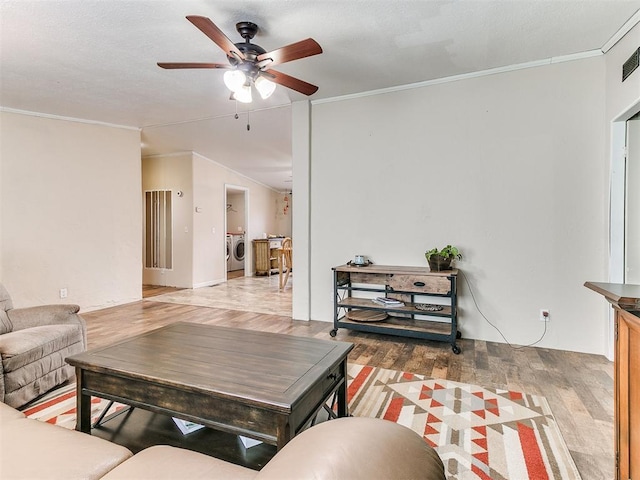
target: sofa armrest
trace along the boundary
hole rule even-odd
[[[309,479],[318,480],[335,480],[402,479],[445,480],[444,466],[436,451],[431,447],[417,434],[408,428],[387,420],[359,417],[346,417],[327,421],[311,427],[292,439],[266,465],[259,473],[255,480]]]
[[[27,418],[21,413],[4,404],[0,404],[0,418],[2,423],[0,458],[0,477],[4,479],[72,479],[99,480],[108,472],[132,456],[132,452],[124,447],[100,438],[33,419]]]

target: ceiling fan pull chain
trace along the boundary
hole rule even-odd
[[[248,110],[247,113],[247,131],[250,131],[250,110]]]
[[[239,119],[238,110],[238,102],[236,98],[235,100],[235,115],[234,117],[236,120]]]

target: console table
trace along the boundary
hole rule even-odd
[[[640,376],[640,285],[585,282],[586,287],[604,296],[614,309],[615,319],[614,396],[616,472],[616,480],[624,480],[640,478],[640,384],[638,380]]]
[[[254,260],[255,270],[256,276],[265,275],[270,275],[276,271],[279,271],[277,251],[281,248],[284,237],[274,237],[276,238],[262,239],[257,239],[253,240]]]
[[[427,267],[369,265],[360,266],[347,264],[333,268],[334,276],[334,327],[329,334],[334,338],[339,328],[449,342],[455,355],[461,352],[455,340],[462,337],[457,329],[457,269],[432,273]],[[374,301],[378,296],[400,300],[401,305],[382,305]]]

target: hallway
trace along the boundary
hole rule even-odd
[[[293,276],[290,277],[289,281],[283,290],[279,290],[279,275],[272,276],[250,277],[244,276],[230,279],[226,282],[212,286],[193,289],[178,289],[167,287],[159,287],[145,286],[144,289],[157,292],[154,295],[143,294],[145,301],[149,301],[245,311],[292,317],[292,294]]]

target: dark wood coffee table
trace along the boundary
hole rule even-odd
[[[77,383],[77,430],[91,433],[91,415],[90,400],[92,395],[201,424],[275,445],[280,449],[309,423],[331,395],[337,394],[337,416],[348,416],[346,385],[347,356],[353,345],[349,343],[207,325],[180,322],[137,336],[114,345],[85,352],[66,358],[67,362],[76,367]]]

